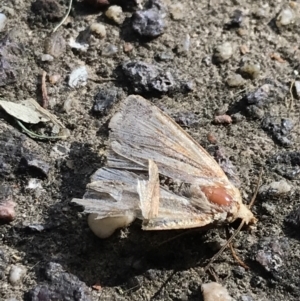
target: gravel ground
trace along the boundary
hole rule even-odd
[[[300,263],[299,232],[300,227],[299,180],[300,167],[299,104],[300,95],[299,66],[299,19],[300,3],[280,1],[246,1],[154,0],[147,4],[142,1],[75,1],[67,21],[52,35],[52,31],[67,11],[68,2],[64,0],[10,1],[2,0],[0,4],[0,99],[16,103],[28,99],[34,99],[60,120],[69,136],[65,139],[44,139],[29,137],[9,114],[0,111],[0,297],[0,300],[202,300],[201,284],[214,280],[213,276],[204,272],[203,267],[225,241],[227,236],[224,228],[187,232],[181,231],[143,232],[138,222],[104,240],[97,239],[88,228],[85,215],[76,207],[70,204],[71,198],[81,198],[93,172],[105,164],[109,121],[122,99],[133,93],[142,95],[175,119],[191,136],[216,157],[223,168],[232,175],[241,192],[244,202],[249,203],[258,181],[259,173],[263,167],[262,183],[253,211],[258,220],[256,229],[240,232],[234,243],[235,251],[250,269],[241,268],[228,249],[213,264],[214,273],[235,300],[300,300]],[[25,123],[27,128],[40,135],[61,135],[61,131],[48,122],[33,125]]]

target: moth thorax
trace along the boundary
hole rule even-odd
[[[210,202],[221,206],[230,206],[233,200],[232,196],[228,194],[227,190],[224,187],[220,186],[204,186],[206,187],[201,187],[201,190],[205,195]]]

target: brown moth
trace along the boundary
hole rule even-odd
[[[118,228],[129,225],[136,218],[141,219],[143,230],[159,230],[182,229],[201,227],[211,224],[219,225],[233,222],[240,217],[247,224],[255,224],[256,220],[251,211],[243,204],[239,190],[231,183],[219,165],[201,146],[167,115],[158,108],[140,96],[136,95],[130,95],[121,103],[119,111],[113,116],[109,124],[110,132],[107,166],[96,171],[92,177],[83,199],[73,199],[74,202],[83,206],[86,213],[90,213],[88,220],[89,226],[96,235],[102,238],[108,237]],[[175,193],[159,185],[159,174],[185,184],[189,189],[186,193]]]

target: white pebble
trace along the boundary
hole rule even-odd
[[[42,54],[41,59],[43,61],[49,61],[49,62],[54,60],[53,56],[52,56],[49,54]]]
[[[226,81],[228,85],[228,86],[233,87],[237,87],[245,84],[245,80],[243,78],[240,74],[232,74],[228,76]]]
[[[295,13],[293,9],[289,7],[285,7],[287,8],[282,9],[278,16],[276,20],[276,24],[278,27],[285,26],[286,26],[294,22],[295,20]]]
[[[101,219],[97,219],[98,215],[99,214],[90,214],[88,217],[88,224],[93,233],[100,238],[105,239],[103,238],[107,238],[110,236],[114,233],[116,229],[126,227],[132,223],[135,219],[136,218],[134,214],[132,213],[128,213],[127,215],[115,217],[109,217]]]
[[[13,265],[10,270],[9,275],[9,281],[12,285],[16,285],[20,283],[25,275],[26,271],[26,269],[24,267],[16,265]]]
[[[89,44],[85,43],[82,44],[78,42],[72,37],[69,40],[69,45],[72,49],[76,49],[83,52],[86,52],[89,47]]]
[[[106,17],[114,21],[115,23],[119,24],[123,23],[124,19],[124,17],[123,12],[121,7],[116,5],[113,5],[109,7],[105,13]]]
[[[233,300],[229,294],[226,288],[224,287],[220,284],[216,282],[209,282],[211,283],[206,283],[201,285],[201,288],[203,296],[204,301],[231,301]]]
[[[98,35],[99,35],[100,38],[104,38],[106,35],[106,27],[102,24],[98,23],[94,23],[90,25],[90,30]]]
[[[69,79],[68,83],[70,87],[74,88],[82,86],[84,86],[87,84],[88,74],[87,70],[85,66],[80,66],[72,71],[69,77]]]
[[[0,31],[1,31],[3,30],[5,26],[7,21],[7,17],[2,13],[0,13]]]
[[[286,180],[282,180],[278,181],[275,181],[269,184],[263,185],[259,190],[260,193],[263,193],[267,192],[271,194],[279,196],[279,195],[283,195],[287,194],[292,190],[292,186],[289,184],[288,184]]]
[[[300,97],[300,81],[295,81],[294,86],[295,86],[295,90],[298,97],[299,99]]]
[[[230,42],[226,42],[216,47],[215,52],[215,57],[219,62],[223,62],[227,60],[232,56],[233,52],[233,48]]]
[[[42,180],[34,178],[31,178],[31,180],[30,178],[26,187],[26,189],[30,189],[34,190],[36,189],[40,189],[44,188],[42,186]]]
[[[175,4],[170,7],[170,11],[172,19],[175,20],[180,20],[184,18],[184,7],[182,3],[177,3]]]

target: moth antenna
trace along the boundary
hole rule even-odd
[[[233,240],[240,231],[244,225],[245,224],[245,220],[242,220],[238,228],[237,229],[227,241],[225,245],[214,255],[204,269],[205,272],[209,269],[211,265],[223,252],[227,247],[229,245],[230,245]],[[255,191],[251,200],[248,206],[249,210],[252,207],[257,196],[262,175],[263,169],[264,168],[261,168]],[[239,263],[239,260],[238,261]]]

